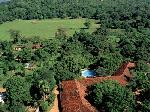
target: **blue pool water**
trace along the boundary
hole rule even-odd
[[[86,70],[82,71],[82,76],[85,77],[92,77],[96,75],[96,72],[93,70]]]

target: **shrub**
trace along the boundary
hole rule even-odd
[[[54,93],[50,93],[48,99],[46,100],[50,103],[48,104],[52,104],[54,102],[55,98],[55,94]]]
[[[49,111],[48,110],[48,105],[49,107],[48,102],[49,101],[42,101],[40,105],[40,111],[45,112]]]

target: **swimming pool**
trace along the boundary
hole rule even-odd
[[[83,77],[92,77],[96,75],[96,72],[93,70],[85,70],[81,72]]]

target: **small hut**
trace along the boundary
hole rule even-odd
[[[15,46],[14,47],[15,52],[16,51],[20,51],[24,48],[26,47],[23,45],[17,45]]]

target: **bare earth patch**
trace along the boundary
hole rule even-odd
[[[2,88],[0,88],[0,92],[6,92],[6,89]]]
[[[49,112],[59,112],[58,101],[57,94],[58,96],[59,92],[57,89],[58,87],[57,86],[55,87],[53,93],[54,91],[55,97],[54,104],[52,108]]]

